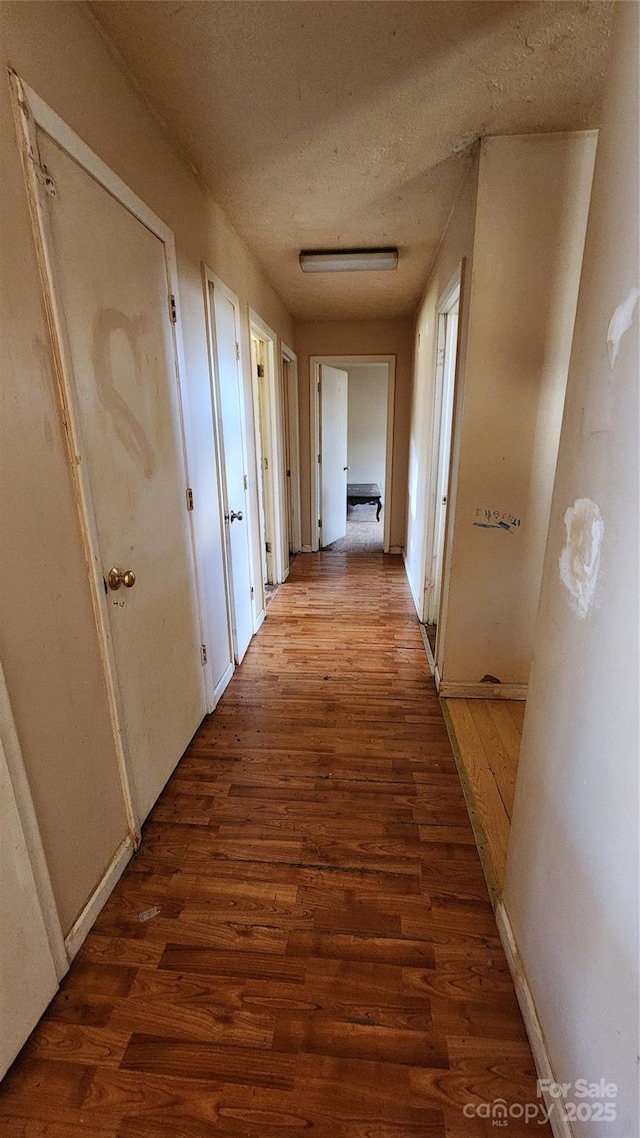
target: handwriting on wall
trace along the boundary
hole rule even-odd
[[[507,511],[485,508],[478,508],[476,511],[476,517],[473,525],[480,528],[499,529],[512,533],[520,527],[521,523],[521,518]]]

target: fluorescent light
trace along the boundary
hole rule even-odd
[[[397,268],[398,260],[398,252],[397,248],[342,250],[324,251],[302,251],[299,258],[301,269],[305,272],[335,272],[378,271],[393,270]]]

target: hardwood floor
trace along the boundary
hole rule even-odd
[[[144,844],[103,910],[49,1009],[0,1088],[0,1135],[9,1138],[331,1138],[473,1138],[494,1133],[489,1119],[464,1116],[462,1107],[503,1098],[509,1103],[537,1103],[534,1066],[496,927],[459,781],[399,557],[301,555],[271,604],[267,619],[214,715],[205,721],[144,827]],[[547,1128],[512,1120],[507,1133],[550,1136]]]
[[[503,889],[515,785],[525,709],[525,701],[470,699],[445,699],[443,704],[457,752],[458,762],[476,827],[476,836],[485,861],[485,871],[493,889],[499,895]]]

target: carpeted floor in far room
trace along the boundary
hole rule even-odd
[[[381,511],[380,520],[376,521],[376,506],[372,504],[367,504],[347,507],[347,531],[345,537],[326,547],[325,552],[354,553],[371,553],[383,551],[384,526],[384,511]]]

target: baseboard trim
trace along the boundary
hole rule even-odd
[[[94,890],[81,912],[64,939],[66,952],[70,963],[76,955],[100,912],[125,869],[134,851],[134,843],[131,835],[127,835],[114,854],[102,878]]]
[[[418,599],[409,567],[406,554],[406,551],[402,550],[402,554],[405,573],[409,586],[411,594],[418,617],[420,620],[420,608]]]
[[[513,684],[472,683],[448,681],[438,678],[438,694],[444,698],[464,698],[522,700],[527,700],[527,685]]]
[[[300,552],[303,553],[310,553],[314,552],[314,551],[311,545],[302,545]]]
[[[261,612],[257,614],[254,623],[254,635],[255,635],[263,623],[265,619],[266,613],[266,607]]]
[[[436,689],[439,695],[441,694],[440,687],[441,689],[441,679],[438,667],[436,663],[434,663],[434,678],[436,686]]]
[[[509,918],[503,901],[499,900],[496,906],[496,921],[525,1025],[539,1079],[554,1083],[560,1082],[554,1072],[546,1042]],[[543,1096],[547,1109],[553,1107],[549,1120],[554,1138],[574,1138],[574,1131],[564,1112],[558,1109],[558,1100],[543,1092]]]
[[[215,687],[213,695],[213,710],[216,707],[231,679],[235,670],[235,665],[232,660],[228,665],[225,671]]]
[[[402,555],[406,566],[406,560],[404,548],[402,546],[394,545],[389,547],[388,554],[395,555]]]
[[[435,661],[429,640],[427,634],[425,625],[421,622],[419,622],[419,627],[429,666],[432,676],[435,676],[436,668]]]

